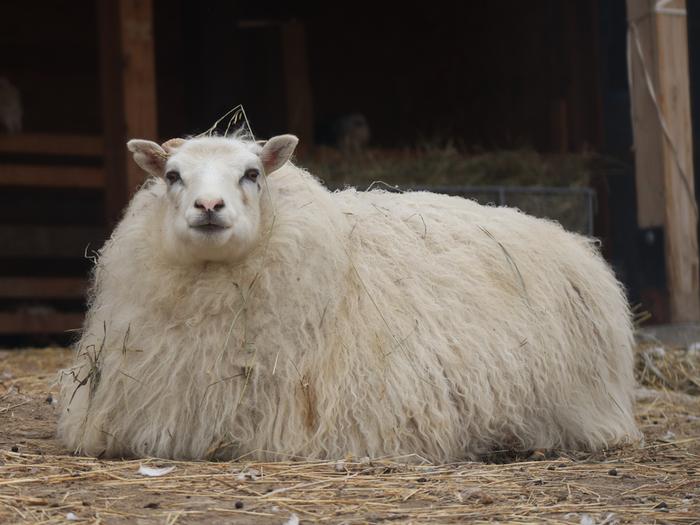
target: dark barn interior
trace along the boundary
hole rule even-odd
[[[285,26],[296,20],[304,26],[307,65],[313,106],[313,124],[317,127],[340,114],[363,112],[372,125],[373,145],[391,147],[409,144],[426,137],[456,137],[466,145],[488,148],[530,145],[546,151],[600,146],[602,133],[600,108],[598,18],[597,6],[590,2],[539,2],[533,6],[514,1],[489,3],[476,9],[464,3],[442,2],[420,9],[400,9],[390,4],[355,3],[342,9],[328,5],[305,11],[282,6],[272,9],[268,3],[237,2],[211,3],[204,9],[186,3],[167,7],[168,15],[159,16],[159,5],[156,1],[156,46],[159,87],[159,125],[165,135],[182,132],[183,128],[204,129],[239,100],[254,117],[257,130],[263,137],[286,129],[285,114],[298,101],[285,98],[284,50],[291,48]],[[184,100],[187,111],[179,115],[171,110]],[[186,31],[173,28],[186,19]],[[498,15],[505,9],[512,15],[504,19]],[[269,12],[280,13],[277,19],[269,19]]]
[[[261,138],[288,131],[301,137],[300,164],[324,141],[331,122],[347,114],[363,114],[371,129],[371,147],[378,151],[412,147],[427,141],[451,141],[467,152],[531,148],[543,154],[594,152],[600,160],[590,185],[598,192],[594,229],[635,303],[640,301],[661,321],[667,320],[662,228],[638,229],[637,223],[625,46],[626,14],[624,2],[546,0],[528,3],[511,0],[477,4],[439,1],[413,8],[391,3],[326,4],[314,8],[279,2],[153,2],[150,23],[129,23],[129,12],[117,12],[114,2],[97,3],[89,0],[23,2],[5,1],[0,22],[0,72],[20,90],[23,109],[23,133],[0,136],[0,342],[12,343],[23,337],[65,339],[67,329],[79,327],[91,254],[102,244],[140,175],[126,157],[123,138],[139,134],[154,140],[200,133],[238,103],[244,106],[254,132]],[[120,58],[108,36],[121,35],[132,47]],[[697,40],[692,10],[689,15],[691,67]],[[130,96],[133,86],[145,87],[146,95]],[[125,80],[124,68],[135,71]]]

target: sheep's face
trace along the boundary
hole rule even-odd
[[[165,195],[166,203],[164,217],[163,240],[167,252],[179,261],[235,261],[241,259],[258,243],[261,219],[261,201],[266,190],[264,176],[281,167],[290,157],[298,141],[292,134],[271,138],[262,148],[253,142],[221,137],[207,137],[188,140],[173,139],[160,146],[150,141],[132,140],[128,144],[136,162],[149,173],[164,177],[167,189]]]

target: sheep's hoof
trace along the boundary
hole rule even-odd
[[[547,459],[547,450],[545,449],[536,449],[534,450],[533,450],[528,458],[528,460],[533,461],[541,461]]]

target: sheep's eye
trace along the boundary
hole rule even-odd
[[[182,179],[180,175],[179,172],[172,170],[167,172],[165,176],[167,180],[170,184],[174,184]]]
[[[256,169],[253,168],[246,170],[243,177],[243,180],[248,180],[254,182],[256,182],[259,175],[259,171]]]

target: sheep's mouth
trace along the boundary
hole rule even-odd
[[[203,223],[205,224],[190,225],[190,228],[196,231],[203,233],[216,233],[227,229],[229,227],[227,226],[214,223]]]

